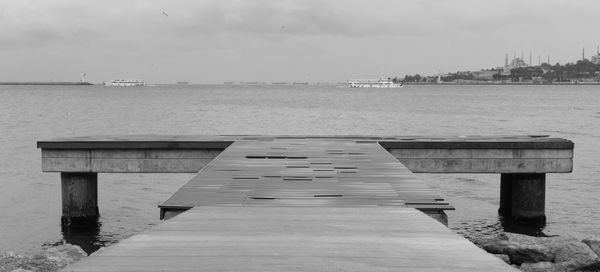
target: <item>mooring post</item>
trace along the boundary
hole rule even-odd
[[[99,215],[97,201],[98,186],[97,183],[97,173],[88,172],[84,173],[71,173],[61,172],[62,200],[62,220],[61,220],[63,227],[80,227],[93,226],[97,221]]]
[[[545,208],[545,173],[503,173],[501,176],[501,186],[500,207],[499,212],[503,215],[511,220],[522,223],[534,225],[543,225],[546,223]]]

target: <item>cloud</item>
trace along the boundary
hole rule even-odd
[[[51,45],[78,46],[100,43],[115,47],[124,46],[128,43],[169,44],[163,39],[173,39],[178,42],[222,35],[245,35],[276,40],[272,37],[309,36],[374,37],[379,36],[414,37],[437,35],[449,35],[462,32],[485,33],[499,29],[547,27],[552,26],[563,20],[570,25],[575,21],[598,20],[592,10],[599,5],[592,1],[497,1],[466,0],[448,1],[416,0],[409,1],[379,0],[370,1],[348,0],[319,1],[315,0],[218,0],[196,1],[138,0],[130,1],[56,0],[52,1],[32,0],[8,0],[2,7],[0,14],[0,33],[4,33],[0,43],[0,48],[28,48]],[[163,11],[170,15],[164,17]]]
[[[462,31],[487,31],[510,25],[534,25],[541,26],[554,23],[556,19],[569,17],[573,20],[580,21],[598,17],[589,11],[599,5],[589,1],[575,3],[571,1],[519,1],[515,0],[503,1],[460,0],[456,1],[422,1],[418,0],[406,1],[380,0],[369,1],[341,0],[320,1],[310,0],[285,0],[275,1],[243,0],[241,1],[209,1],[205,4],[187,9],[184,20],[180,24],[180,30],[190,33],[212,35],[226,32],[276,35],[320,35],[353,36],[379,36],[383,35],[416,36]]]
[[[475,69],[503,63],[505,52],[534,50],[533,54],[551,54],[553,61],[570,61],[580,56],[581,45],[597,45],[592,29],[600,20],[594,12],[599,9],[600,2],[589,0],[570,1],[564,0],[499,1],[483,0],[371,0],[205,0],[201,1],[187,0],[170,1],[166,0],[0,0],[0,54],[6,62],[26,67],[39,66],[44,60],[50,68],[58,62],[77,71],[92,66],[100,73],[125,74],[129,71],[154,73],[157,77],[183,70],[214,75],[235,71],[240,78],[246,75],[296,74],[311,70],[325,78],[332,73],[357,75],[371,73],[414,72],[460,69]],[[356,65],[356,58],[361,58],[360,65]],[[6,67],[2,74],[12,71]],[[169,66],[160,72],[154,71]]]

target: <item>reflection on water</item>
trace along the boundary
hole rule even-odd
[[[508,232],[522,234],[539,237],[547,237],[552,235],[546,235],[543,231],[546,226],[545,224],[540,226],[522,224],[509,220],[503,216],[499,216],[499,220],[500,224],[505,232]]]
[[[499,214],[494,220],[485,220],[485,219],[469,221],[463,221],[451,226],[452,229],[463,236],[472,241],[477,241],[482,239],[494,237],[504,232],[508,232],[540,237],[554,236],[544,233],[545,224],[544,226],[538,226],[521,224],[513,221],[507,220]]]
[[[102,224],[97,216],[93,222],[86,222],[86,224],[80,225],[75,224],[67,225],[63,224],[61,233],[62,231],[63,240],[68,243],[81,247],[86,253],[90,254],[96,251],[104,245],[101,240],[100,236]]]

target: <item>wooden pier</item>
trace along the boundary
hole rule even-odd
[[[493,255],[489,254],[426,215],[412,208],[398,207],[262,207],[254,206],[246,207],[200,206],[183,213],[149,230],[126,239],[115,245],[103,249],[68,267],[64,271],[82,272],[89,271],[287,271],[480,271],[518,271]]]
[[[218,205],[267,206],[287,207],[291,206],[306,207],[404,206],[416,208],[428,213],[443,221],[445,216],[442,211],[454,209],[438,195],[423,184],[406,168],[376,142],[368,141],[362,142],[330,139],[326,140],[308,139],[275,139],[266,141],[237,141],[231,145],[209,164],[193,179],[161,205],[161,218],[169,218],[177,213],[197,206]]]
[[[392,270],[461,271],[470,270],[511,271],[511,267],[479,249],[434,220],[445,222],[445,210],[454,209],[450,204],[418,180],[417,173],[501,173],[500,212],[508,218],[528,223],[543,224],[545,220],[545,173],[572,172],[573,143],[567,140],[540,136],[504,137],[430,137],[290,136],[128,136],[124,137],[83,137],[37,142],[42,151],[42,170],[48,172],[61,172],[63,195],[63,223],[69,224],[98,216],[97,201],[97,173],[162,173],[185,172],[199,174],[159,206],[161,218],[170,220],[150,230],[110,247],[71,267],[69,271],[155,271],[172,270],[185,271],[244,270],[279,271],[283,270],[304,271],[309,270],[388,271]]]

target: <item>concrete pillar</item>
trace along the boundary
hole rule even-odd
[[[507,174],[503,173],[501,176],[501,186],[500,207],[499,212],[507,218],[516,222],[533,225],[543,225],[546,223],[545,208],[545,173],[515,173]]]
[[[82,227],[84,228],[88,226],[92,227],[96,224],[99,215],[97,201],[97,194],[98,190],[97,183],[97,173],[70,173],[62,172],[61,175],[62,197],[62,220],[61,220],[63,227]]]
[[[511,174],[501,174],[500,196],[499,211],[498,209],[499,214],[505,217],[509,217],[511,212],[512,194],[512,183]]]

